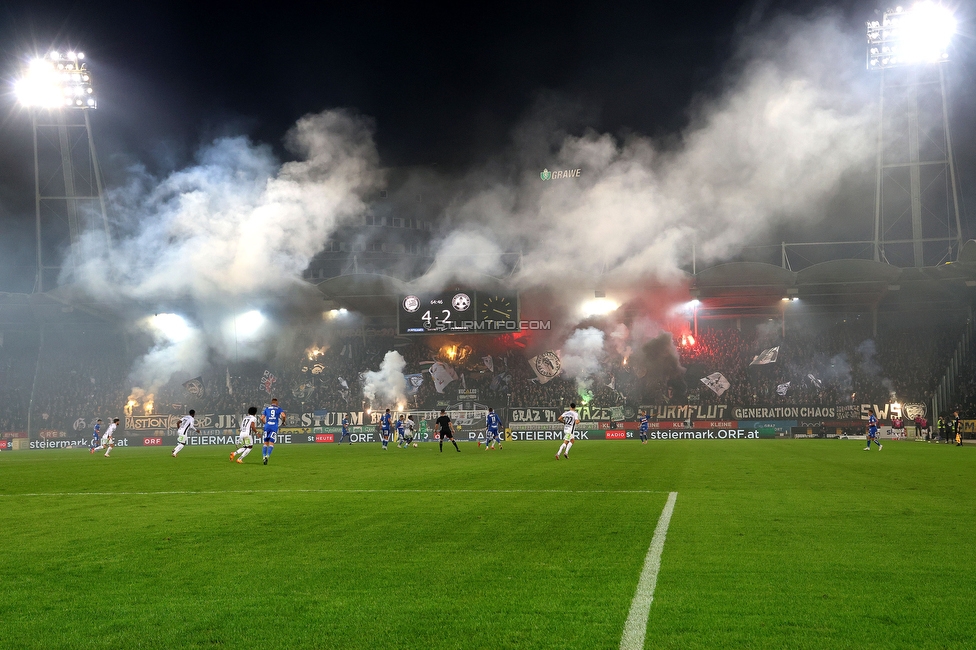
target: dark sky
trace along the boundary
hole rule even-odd
[[[121,181],[121,166],[136,160],[159,172],[185,165],[199,144],[221,134],[244,133],[278,147],[286,130],[302,114],[338,106],[352,108],[376,120],[376,138],[384,165],[434,164],[452,170],[474,165],[503,146],[514,125],[545,94],[579,105],[586,125],[613,133],[669,134],[683,127],[692,97],[712,89],[732,49],[736,30],[784,10],[805,13],[827,6],[839,9],[857,26],[873,16],[874,3],[753,2],[671,3],[544,2],[528,3],[447,3],[427,8],[404,2],[395,7],[358,2],[298,4],[265,2],[252,7],[242,3],[58,2],[8,0],[0,5],[0,74],[8,85],[25,54],[69,47],[85,50],[96,81],[101,106],[93,116],[95,133],[108,184]],[[0,225],[8,251],[0,262],[0,290],[26,290],[14,267],[33,264],[30,237],[34,226],[29,122],[8,93],[4,95],[0,137]],[[971,61],[960,63],[959,86],[975,86]],[[957,93],[960,110],[971,112],[975,103],[970,90]],[[960,139],[960,157],[972,161],[972,137]]]

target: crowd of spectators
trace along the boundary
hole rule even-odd
[[[963,327],[883,328],[875,337],[865,323],[855,319],[817,328],[794,323],[784,334],[778,322],[749,329],[703,327],[694,342],[676,335],[679,369],[661,375],[627,365],[627,359],[609,351],[602,357],[599,371],[581,380],[560,375],[543,384],[529,362],[539,352],[485,336],[452,344],[449,339],[375,337],[342,339],[319,347],[314,344],[266,362],[215,363],[196,377],[177,373],[167,384],[133,395],[128,374],[139,354],[126,352],[117,334],[107,330],[49,332],[40,346],[7,344],[0,347],[0,432],[25,431],[34,372],[33,430],[77,428],[77,423],[126,415],[179,414],[192,407],[200,413],[240,413],[246,406],[265,404],[273,394],[290,413],[320,409],[357,411],[369,405],[363,393],[363,372],[378,369],[389,351],[396,350],[404,357],[403,374],[422,374],[424,381],[403,407],[431,409],[471,399],[493,407],[562,406],[574,400],[606,406],[682,403],[749,405],[871,403],[928,401],[961,334]],[[963,404],[976,404],[975,360],[963,369],[958,396]],[[447,364],[458,377],[439,393],[428,371],[435,362]],[[719,371],[730,385],[719,395],[700,379]],[[761,351],[778,346],[776,362],[756,365],[751,362]],[[268,387],[266,372],[275,379]]]

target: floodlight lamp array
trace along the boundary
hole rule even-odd
[[[872,70],[925,63],[937,63],[949,60],[948,48],[956,29],[957,22],[948,8],[929,0],[917,3],[908,10],[900,6],[884,12],[881,21],[870,21],[866,23],[867,37],[867,69]]]
[[[28,107],[52,109],[93,109],[97,107],[97,101],[92,84],[91,74],[84,61],[85,53],[72,51],[65,53],[55,51],[44,57],[39,57],[31,59],[20,79],[15,82],[15,93],[20,103]]]

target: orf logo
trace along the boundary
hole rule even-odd
[[[542,181],[547,181],[551,179],[552,173],[546,168],[540,173],[540,177]]]
[[[143,443],[144,446],[162,446],[162,438],[156,437],[151,437],[149,438],[144,438]]]
[[[605,436],[607,440],[616,439],[626,439],[626,430],[607,430]]]
[[[904,406],[904,411],[905,415],[909,420],[913,420],[917,417],[925,417],[927,409],[925,404],[921,403],[906,403]]]

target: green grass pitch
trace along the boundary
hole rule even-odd
[[[617,648],[650,540],[669,491],[678,491],[647,629],[647,648],[959,648],[976,646],[974,539],[976,535],[976,449],[896,441],[868,454],[859,441],[747,441],[579,442],[568,461],[552,459],[557,443],[510,443],[490,453],[465,442],[461,453],[427,444],[415,449],[381,451],[379,445],[280,445],[266,467],[257,448],[242,466],[228,461],[229,447],[188,447],[174,460],[166,448],[117,448],[109,459],[80,450],[0,453],[0,646],[32,648],[210,647],[313,648]]]

